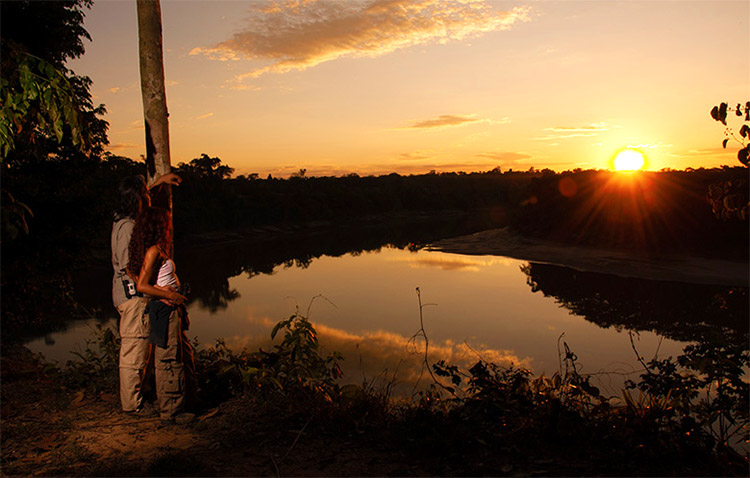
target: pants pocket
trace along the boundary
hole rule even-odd
[[[165,393],[176,394],[181,393],[181,385],[179,375],[175,369],[168,365],[165,371],[163,385],[163,389]]]

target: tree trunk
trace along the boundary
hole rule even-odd
[[[146,153],[147,181],[150,186],[159,177],[171,171],[169,141],[168,115],[166,102],[162,46],[161,9],[159,0],[137,0],[137,7],[141,85],[146,139]],[[171,190],[168,185],[163,191],[155,191],[154,204],[171,210]]]

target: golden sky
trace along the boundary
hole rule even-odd
[[[736,146],[722,151],[723,127],[708,115],[714,104],[746,102],[750,89],[750,1],[632,1],[356,0],[161,0],[172,163],[187,162],[203,153],[218,157],[242,174],[285,176],[304,168],[308,175],[419,173],[430,171],[485,171],[500,166],[502,170],[604,168],[621,148],[637,147],[647,155],[649,169],[737,165]],[[98,0],[87,14],[85,25],[92,37],[85,55],[69,65],[75,72],[92,77],[95,102],[107,105],[112,152],[136,159],[145,153],[134,0]]]

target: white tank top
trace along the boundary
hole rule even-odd
[[[167,258],[163,263],[160,268],[158,273],[156,285],[161,286],[171,287],[175,289],[179,289],[179,282],[175,273],[175,264],[171,258]]]

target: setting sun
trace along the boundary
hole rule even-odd
[[[634,171],[639,170],[645,166],[645,157],[642,152],[632,149],[624,149],[616,154],[613,163],[613,169],[616,171]]]

